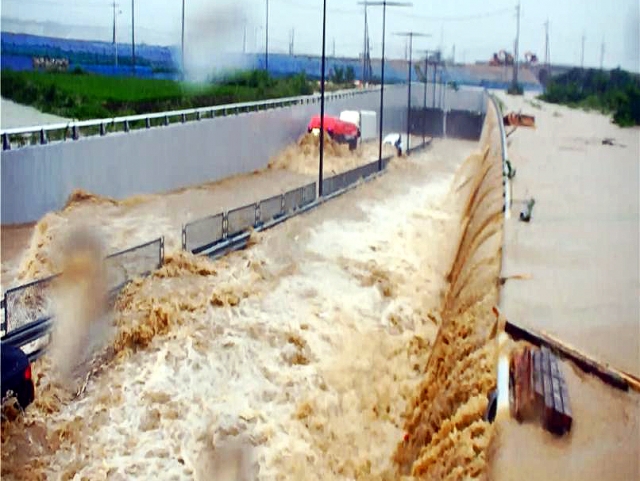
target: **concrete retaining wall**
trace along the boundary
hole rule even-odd
[[[73,190],[79,188],[101,195],[119,199],[139,194],[164,192],[195,184],[214,181],[233,175],[245,173],[264,168],[271,157],[304,133],[310,117],[319,113],[320,104],[307,104],[153,128],[41,145],[1,152],[1,221],[3,225],[36,221],[49,211],[60,209]],[[407,86],[397,85],[385,88],[384,132],[406,131]],[[337,115],[344,109],[373,110],[379,115],[379,92],[373,91],[349,98],[330,100],[326,106],[327,115]],[[416,95],[423,95],[422,85],[417,84]],[[451,90],[455,97],[463,94]],[[475,103],[463,98],[460,102]]]
[[[60,209],[72,191],[81,188],[100,195],[121,198],[137,194],[162,192],[264,168],[272,156],[303,134],[310,117],[319,113],[320,104],[309,104],[243,114],[116,134],[83,138],[76,141],[57,142],[42,146],[32,146],[2,153],[1,162],[1,205],[2,224],[33,222],[49,211]],[[406,129],[406,98],[402,87],[394,86],[385,90],[385,132]],[[326,106],[327,115],[336,115],[345,108],[379,111],[379,92],[374,91],[346,99],[331,100]]]

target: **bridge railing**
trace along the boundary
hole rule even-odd
[[[320,102],[320,94],[309,95],[221,105],[127,116],[58,123],[5,129],[0,130],[3,151],[30,145],[44,145],[50,142],[57,141],[77,140],[82,137],[93,136],[103,136],[112,133],[166,126],[177,123],[183,123],[218,117],[306,104],[315,104]],[[326,94],[326,100],[330,101],[350,98],[377,90],[375,87],[366,89],[349,90]]]

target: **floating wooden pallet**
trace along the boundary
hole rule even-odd
[[[520,421],[531,419],[540,418],[546,429],[560,435],[570,431],[572,423],[572,416],[567,386],[559,365],[557,357],[547,348],[543,346],[542,350],[526,347],[513,355],[510,363],[511,405],[512,414]]]

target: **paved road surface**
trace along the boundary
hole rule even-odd
[[[16,103],[3,97],[1,100],[1,118],[0,127],[4,129],[55,123],[68,121],[69,119],[41,112],[34,108]]]

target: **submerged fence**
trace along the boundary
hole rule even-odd
[[[216,256],[233,249],[240,248],[245,245],[252,230],[262,230],[267,229],[291,217],[308,210],[354,187],[360,182],[371,178],[376,174],[386,169],[391,157],[383,158],[381,164],[376,160],[342,173],[323,179],[323,197],[318,196],[316,183],[311,183],[284,193],[266,198],[257,202],[195,220],[184,225],[182,229],[182,249],[195,254]]]
[[[54,282],[58,274],[6,290],[2,304],[4,310],[0,328],[4,332],[2,343],[7,343],[17,347],[22,347],[46,335],[51,327],[51,320],[53,308]],[[111,296],[115,296],[128,282],[137,277],[146,276],[161,266],[164,259],[164,238],[159,238],[110,255],[105,260]],[[27,353],[31,359],[37,358],[42,352],[41,348]]]

